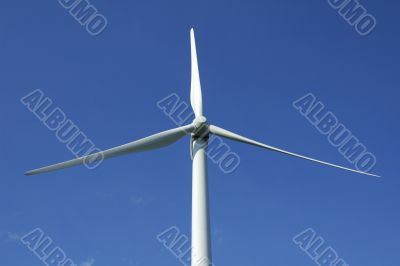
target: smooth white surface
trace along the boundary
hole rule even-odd
[[[196,139],[193,144],[193,151],[192,186],[192,255],[191,266],[207,266],[211,265],[211,245],[210,232],[209,213],[208,190],[207,162],[206,151],[207,141],[202,139]]]
[[[197,56],[195,39],[193,27],[190,32],[191,46],[191,92],[190,94],[191,104],[196,117],[202,116],[203,112],[202,99],[202,95],[200,81],[199,73]]]
[[[333,167],[354,172],[371,176],[380,177],[377,175],[373,174],[337,165],[323,161],[315,159],[301,155],[287,151],[271,146],[255,141],[237,134],[216,126],[210,124],[209,129],[210,133],[233,140],[248,144],[249,144],[260,147],[270,150],[282,153],[288,155],[296,157],[315,162]]]
[[[181,138],[186,135],[191,133],[195,126],[192,124],[189,125],[161,132],[132,142],[103,151],[56,164],[40,168],[26,172],[25,175],[31,175],[43,173],[57,170],[82,164],[89,160],[93,161],[105,159],[130,153],[138,152],[161,148],[174,143]]]

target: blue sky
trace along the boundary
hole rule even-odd
[[[361,36],[325,1],[90,1],[108,20],[107,28],[97,36],[92,36],[56,0],[39,2],[23,0],[3,2],[0,11],[0,119],[2,126],[0,132],[0,265],[45,265],[17,238],[39,227],[77,264],[85,266],[134,265],[180,265],[179,261],[155,237],[170,226],[176,226],[186,235],[190,235],[191,189],[191,161],[189,155],[189,138],[165,149],[111,159],[95,170],[78,167],[38,176],[23,176],[25,170],[73,158],[73,154],[19,101],[23,96],[39,88],[101,149],[115,146],[176,126],[155,104],[173,92],[185,101],[189,101],[190,67],[189,28],[195,26],[205,114],[210,122],[265,143],[349,167],[354,167],[292,106],[292,102],[308,93],[313,93],[378,159],[373,171],[384,177],[379,179],[322,166],[238,143],[226,142],[241,158],[240,166],[231,174],[224,174],[217,165],[210,161],[209,170],[213,255],[214,265],[316,265],[291,239],[307,228],[313,228],[349,265],[398,266],[400,182],[398,178],[399,94],[399,58],[398,1],[359,1],[377,20],[377,27],[368,36]]]

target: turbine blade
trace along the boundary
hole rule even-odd
[[[213,134],[233,140],[252,145],[278,152],[288,155],[300,158],[318,163],[341,169],[376,177],[380,177],[380,176],[373,174],[349,168],[326,162],[308,157],[287,151],[268,145],[252,140],[224,129],[210,124],[209,129],[212,134]]]
[[[192,28],[190,32],[191,46],[191,94],[190,92],[191,105],[196,117],[202,116],[203,114],[202,99],[202,95],[200,81],[199,73],[197,56],[194,29]]]
[[[138,140],[119,146],[103,151],[78,158],[63,162],[40,168],[26,172],[25,175],[31,175],[43,173],[57,170],[61,169],[86,163],[88,160],[92,163],[95,161],[106,159],[117,156],[124,155],[129,153],[140,152],[149,150],[158,149],[163,147],[174,143],[187,134],[190,134],[194,128],[193,124],[173,129],[172,129],[155,134]]]

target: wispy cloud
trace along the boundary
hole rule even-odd
[[[89,259],[81,263],[80,262],[80,266],[93,266],[95,262],[96,261],[92,258],[89,258]]]
[[[20,240],[22,236],[20,234],[12,232],[0,232],[0,239],[1,239],[5,241],[9,241],[16,242],[20,241]]]
[[[150,204],[156,200],[156,198],[152,196],[146,195],[145,196],[137,194],[132,194],[129,198],[129,202],[132,206],[137,207],[147,204]]]
[[[12,241],[20,241],[20,240],[22,236],[20,234],[11,232],[7,232],[7,238]]]
[[[140,263],[140,264],[135,260],[131,258],[121,258],[122,261],[129,266],[137,266],[144,265]]]
[[[223,242],[224,239],[223,234],[223,230],[217,227],[213,230],[213,235],[217,240],[219,242]]]
[[[132,205],[135,206],[140,206],[143,202],[144,201],[143,197],[135,195],[131,195],[133,196],[130,196],[129,200]]]

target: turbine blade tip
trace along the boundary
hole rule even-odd
[[[360,172],[366,175],[373,176],[373,177],[382,178],[382,176],[375,174],[367,172]]]

